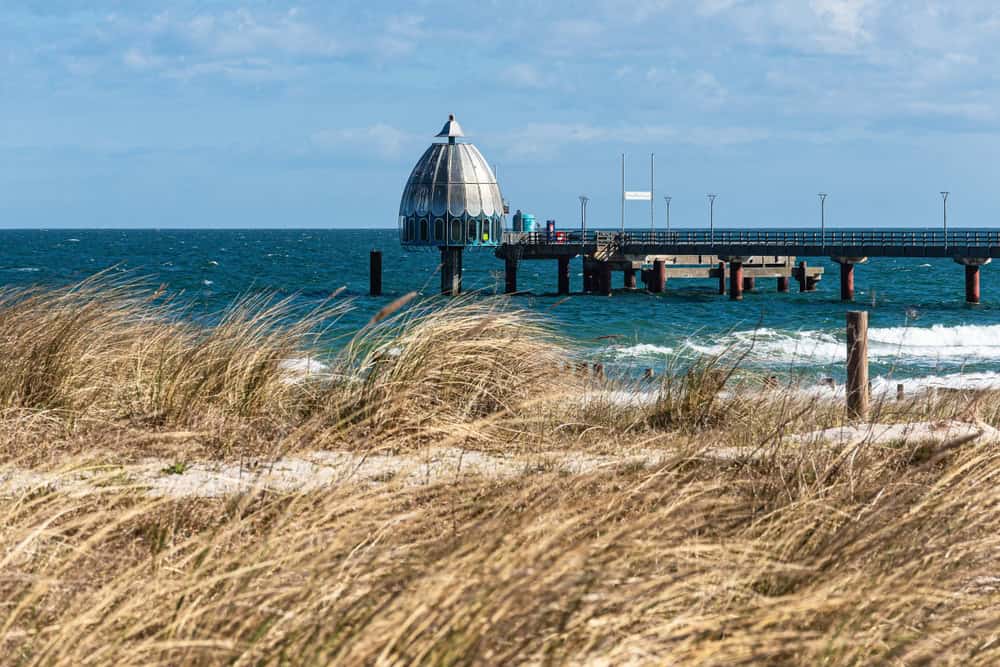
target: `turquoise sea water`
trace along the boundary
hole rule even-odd
[[[294,296],[303,305],[320,302],[340,286],[347,287],[340,297],[352,299],[356,308],[337,324],[341,332],[359,327],[389,301],[414,289],[432,297],[439,289],[437,252],[401,248],[395,230],[0,230],[0,278],[6,286],[66,285],[104,270],[144,277],[152,285],[164,284],[191,306],[192,315],[210,317],[238,296],[261,290]],[[612,297],[583,296],[580,260],[571,263],[571,285],[574,295],[565,300],[556,295],[556,262],[523,262],[519,274],[519,288],[530,293],[513,299],[517,305],[537,311],[572,341],[581,356],[599,360],[621,372],[637,374],[647,367],[663,367],[675,354],[684,357],[753,345],[748,365],[817,378],[843,376],[845,304],[839,301],[838,266],[826,258],[808,258],[810,265],[825,266],[827,273],[815,293],[799,294],[794,280],[791,294],[777,294],[774,280],[758,280],[756,290],[737,303],[717,294],[715,280],[671,282],[662,296],[617,289]],[[856,268],[857,307],[870,310],[872,373],[877,383],[906,378],[911,383],[955,385],[1000,385],[1000,265],[982,268],[983,304],[974,307],[964,304],[964,269],[950,260],[874,259]],[[491,295],[503,290],[503,264],[488,250],[465,252],[464,288]],[[384,251],[384,297],[368,297],[368,251],[374,247]]]

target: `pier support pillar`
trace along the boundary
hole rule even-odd
[[[650,291],[656,293],[661,293],[664,291],[666,280],[666,269],[664,260],[659,259],[654,261],[653,267],[652,283]]]
[[[977,304],[981,302],[980,279],[980,267],[977,265],[965,265],[965,280],[966,302]]]
[[[558,257],[558,294],[563,295],[568,295],[570,292],[570,271],[569,269],[570,257]]]
[[[512,257],[505,257],[505,293],[512,294],[517,292],[517,275],[518,263],[516,258]]]
[[[799,264],[798,274],[797,277],[799,282],[800,292],[804,292],[811,291],[808,284],[807,273],[807,262],[803,259]]]
[[[718,293],[721,295],[725,295],[726,291],[726,261],[718,261]]]
[[[755,277],[751,276],[743,276],[743,291],[751,291],[755,289]]]
[[[855,265],[867,261],[867,257],[832,257],[831,259],[840,265],[840,293],[842,301],[853,301],[855,294],[854,269]]]
[[[789,292],[790,282],[790,278],[787,276],[780,276],[777,280],[777,291],[780,293],[785,293]]]
[[[596,291],[596,278],[594,266],[584,259],[583,268],[583,291],[586,293],[591,293]]]
[[[742,300],[743,296],[744,279],[743,272],[743,266],[742,262],[732,261],[730,264],[730,300]]]
[[[456,296],[461,294],[462,286],[462,247],[441,247],[441,293],[445,295]]]
[[[381,296],[382,292],[382,252],[378,250],[370,250],[370,296]]]
[[[598,273],[600,286],[599,291],[600,294],[610,296],[612,293],[612,273],[611,264],[604,262],[600,265]]]
[[[624,272],[624,287],[627,289],[636,289],[637,285],[636,276],[636,270],[633,268],[627,268]]]
[[[965,299],[967,303],[973,304],[977,304],[981,302],[980,279],[980,267],[992,261],[988,258],[954,258],[957,263],[964,265],[965,269]]]

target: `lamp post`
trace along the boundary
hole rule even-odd
[[[947,214],[947,200],[950,193],[951,192],[945,191],[940,192],[943,202],[943,220],[944,242],[944,246],[947,250],[948,245],[948,241]]]
[[[666,231],[669,232],[670,230],[670,204],[672,197],[670,196],[665,196],[664,198],[666,206]]]
[[[825,202],[828,195],[827,193],[819,193],[818,196],[820,198],[821,206],[821,246],[825,248]]]
[[[586,235],[586,208],[589,201],[589,197],[580,194],[579,199],[581,203],[581,229],[583,237],[587,236]],[[580,239],[585,241],[585,238]]]
[[[710,204],[710,243],[714,244],[714,202],[718,194],[711,193],[706,196],[708,197]]]

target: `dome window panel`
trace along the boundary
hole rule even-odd
[[[440,242],[445,240],[444,220],[440,218],[436,218],[434,222],[434,240]]]
[[[420,220],[420,241],[425,242],[429,241],[428,220],[424,218]]]

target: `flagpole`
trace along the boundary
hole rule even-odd
[[[625,217],[625,153],[622,153],[621,160],[621,182],[622,186],[621,205],[621,232],[624,233]]]
[[[654,153],[650,153],[650,213],[651,231],[655,230],[654,217],[655,200],[654,193]]]

